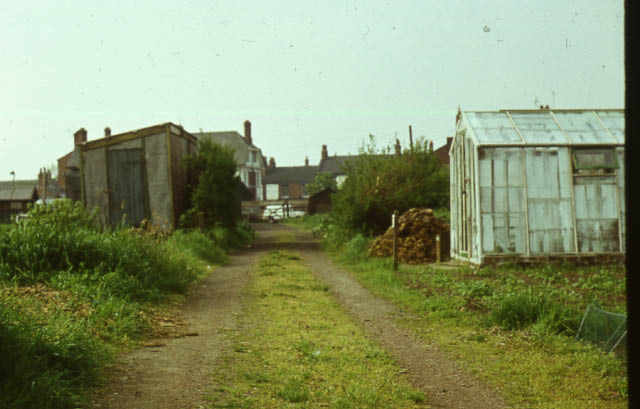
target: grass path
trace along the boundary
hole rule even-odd
[[[387,352],[365,337],[357,326],[328,293],[328,287],[320,282],[304,265],[295,252],[272,251],[261,259],[252,279],[247,310],[241,315],[238,328],[227,335],[232,342],[215,367],[215,385],[209,398],[211,408],[405,408],[427,407],[428,396],[410,386],[401,368],[394,364]]]

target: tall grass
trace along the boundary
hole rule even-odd
[[[10,226],[0,227],[0,358],[0,408],[62,408],[77,407],[85,403],[85,388],[99,378],[100,371],[111,358],[113,351],[144,335],[148,325],[143,312],[145,305],[161,301],[170,294],[185,292],[197,278],[203,264],[223,264],[226,260],[225,251],[251,239],[251,231],[244,225],[235,233],[221,228],[212,232],[179,231],[169,236],[154,230],[120,228],[113,230],[103,230],[93,215],[86,212],[80,204],[63,200],[44,206],[35,206],[30,210],[28,218]],[[225,243],[223,247],[214,239]]]

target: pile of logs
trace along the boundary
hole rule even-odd
[[[411,264],[419,264],[436,261],[436,235],[440,234],[440,249],[441,261],[449,258],[450,225],[434,216],[431,209],[412,208],[398,218],[398,258],[400,262]],[[393,227],[389,227],[384,234],[376,238],[369,249],[369,255],[376,257],[391,257],[393,250]]]

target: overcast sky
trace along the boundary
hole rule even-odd
[[[73,148],[73,133],[82,126],[88,130],[89,140],[101,137],[107,125],[115,134],[167,122],[179,123],[190,132],[236,130],[242,133],[244,119],[253,122],[253,142],[281,166],[303,165],[305,156],[316,165],[324,143],[331,154],[355,154],[370,133],[376,136],[379,145],[389,145],[397,138],[408,146],[408,126],[413,125],[414,137],[424,136],[440,147],[453,132],[458,104],[464,110],[529,109],[546,103],[556,108],[624,108],[624,13],[622,0],[534,1],[428,0],[220,1],[85,1],[61,1],[1,2],[0,8],[0,180],[9,180],[13,170],[17,179],[35,179],[39,168],[50,165]]]

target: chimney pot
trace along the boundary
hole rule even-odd
[[[305,167],[308,167],[309,165],[309,161],[308,157],[305,157]]]
[[[250,145],[252,145],[251,125],[251,124],[249,120],[246,120],[244,123],[244,134],[245,142]]]
[[[276,167],[276,163],[274,157],[270,157],[269,162],[269,168],[271,168],[271,169]]]
[[[86,142],[87,140],[87,132],[84,128],[80,128],[79,130],[74,133],[74,147],[81,144]]]
[[[108,138],[109,137],[111,136],[111,131],[110,127],[105,127],[104,132],[104,136]]]
[[[324,160],[328,158],[328,154],[327,145],[322,145],[321,159]]]
[[[433,140],[429,141],[429,152],[433,152],[433,141],[431,141]]]

